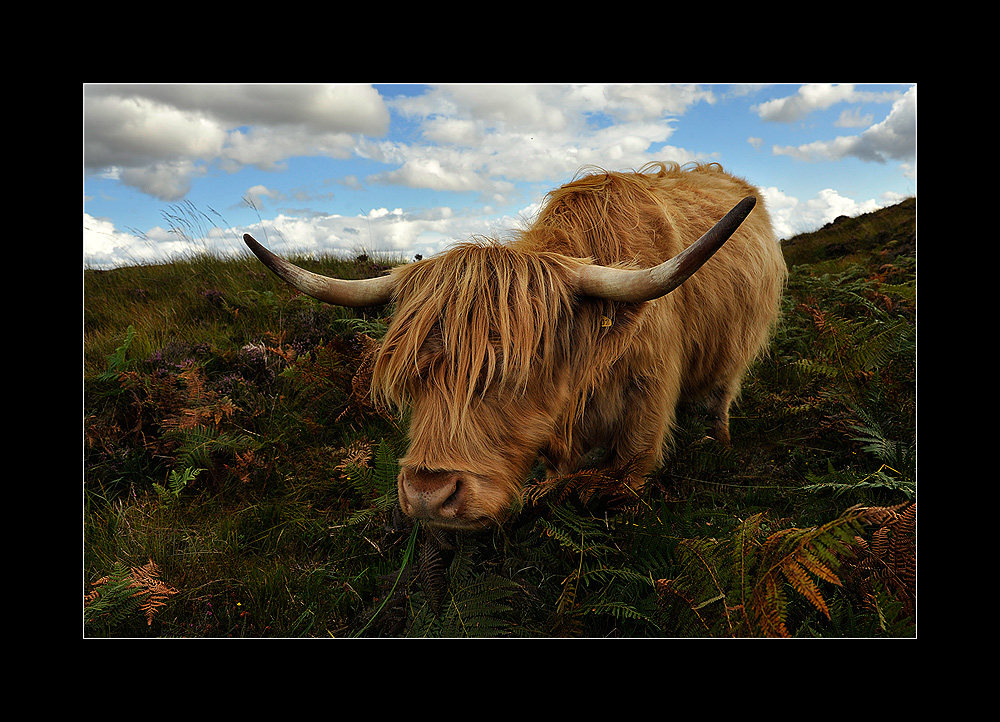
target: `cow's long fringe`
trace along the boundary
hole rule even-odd
[[[555,370],[555,359],[567,350],[569,329],[563,319],[573,304],[573,288],[569,281],[574,261],[555,254],[530,250],[488,239],[480,239],[455,246],[443,255],[398,269],[397,308],[374,369],[373,393],[396,406],[406,406],[417,387],[429,396],[439,396],[453,437],[474,399],[489,392],[522,395],[529,386]]]

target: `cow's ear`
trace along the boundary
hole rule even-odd
[[[582,302],[579,313],[586,314],[585,308],[589,307],[593,317],[588,319],[588,325],[593,326],[595,337],[603,343],[628,343],[634,336],[647,312],[647,304],[622,303],[600,299],[588,299]]]

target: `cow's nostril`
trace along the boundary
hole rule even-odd
[[[442,504],[441,507],[442,511],[449,510],[455,510],[460,504],[460,500],[463,484],[461,478],[456,478],[454,481],[454,490]]]

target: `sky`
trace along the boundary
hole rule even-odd
[[[499,237],[529,224],[550,190],[572,180],[584,168],[633,171],[652,161],[715,162],[761,189],[780,239],[816,229],[841,215],[857,216],[916,195],[916,84],[519,84],[447,85],[227,84],[83,85],[84,197],[83,264],[87,269],[167,262],[205,251],[224,256],[248,253],[241,236],[248,232],[280,254],[382,254],[398,259],[432,255],[456,242],[480,235]]]

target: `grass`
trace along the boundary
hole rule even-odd
[[[530,481],[523,510],[501,529],[475,535],[443,535],[411,524],[394,509],[394,461],[405,446],[405,428],[366,404],[364,370],[371,343],[384,329],[390,308],[358,312],[319,304],[279,282],[254,259],[223,259],[204,254],[164,265],[84,272],[84,596],[105,592],[102,605],[84,604],[85,637],[607,636],[743,636],[778,629],[797,636],[902,636],[913,634],[912,583],[867,572],[843,550],[825,559],[837,582],[816,578],[816,594],[787,575],[776,585],[772,566],[733,575],[724,559],[740,545],[744,561],[773,549],[794,530],[825,529],[871,541],[880,528],[871,515],[856,523],[852,508],[892,508],[915,501],[915,202],[854,218],[783,243],[792,271],[781,325],[769,356],[753,367],[732,422],[734,446],[727,450],[704,440],[705,422],[695,410],[683,413],[674,452],[637,499],[623,497],[614,477],[586,471],[553,485]],[[152,560],[165,590],[145,612],[129,596],[97,583],[117,570],[142,569]],[[312,271],[344,277],[374,276],[388,264],[361,258],[296,259]],[[751,618],[752,594],[766,586],[782,627],[769,627]],[[689,563],[692,548],[713,561],[702,574]],[[718,589],[698,589],[710,577]]]

